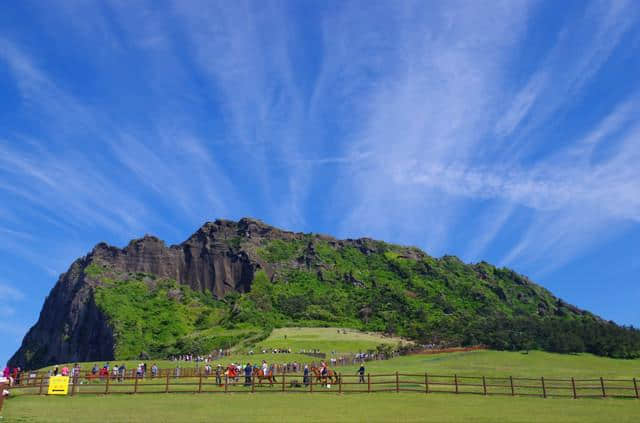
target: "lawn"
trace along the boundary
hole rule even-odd
[[[400,376],[399,386],[403,389],[417,389],[416,393],[346,393],[355,390],[368,390],[367,384],[356,384],[355,365],[335,367],[343,376],[342,386],[334,384],[329,388],[315,385],[311,394],[306,386],[290,387],[291,380],[301,382],[301,375],[290,375],[286,381],[286,393],[282,393],[282,384],[251,388],[236,384],[228,389],[247,393],[224,393],[224,387],[217,386],[213,378],[170,379],[170,393],[143,393],[164,391],[166,378],[140,380],[137,384],[138,395],[124,395],[133,390],[135,380],[110,383],[110,395],[77,395],[73,397],[45,397],[21,395],[19,390],[13,390],[14,397],[5,402],[4,422],[54,422],[77,421],[83,422],[200,421],[271,421],[364,422],[459,421],[482,422],[488,421],[521,422],[549,421],[566,422],[613,421],[637,421],[640,414],[640,400],[632,399],[595,398],[591,399],[540,398],[540,377],[545,376],[549,395],[571,395],[571,378],[592,380],[578,390],[579,395],[600,395],[598,378],[615,379],[621,382],[606,382],[610,394],[633,395],[632,381],[634,377],[640,380],[640,360],[617,360],[585,354],[565,355],[534,351],[529,353],[497,351],[474,351],[474,352],[405,356],[383,361],[366,362],[366,372],[371,374],[371,389],[395,389],[395,371],[416,376]],[[395,344],[398,340],[362,333],[340,333],[334,328],[289,328],[274,331],[269,338],[261,342],[266,347],[351,352],[365,350],[386,340]],[[314,358],[299,354],[255,354],[250,356],[243,351],[217,361],[224,365],[233,362],[260,362],[263,358],[270,362],[311,362]],[[454,373],[459,379],[461,392],[483,393],[482,378],[473,379],[468,376],[486,376],[489,384],[503,384],[503,387],[489,386],[488,393],[507,394],[502,396],[465,395],[425,393],[424,372],[430,376],[430,389],[453,391],[452,385],[437,385],[438,380],[451,382]],[[517,393],[530,393],[539,397],[510,396],[509,376],[532,379],[518,383],[535,386],[529,389],[516,389]],[[79,393],[104,392],[105,382],[86,383],[76,386]],[[176,362],[158,361],[161,368],[175,368]],[[132,368],[138,361],[128,361],[128,368]],[[82,363],[86,370],[94,363]],[[615,390],[616,383],[627,390]],[[195,364],[181,362],[182,368]],[[445,379],[438,379],[438,375],[450,375]],[[186,393],[201,389],[201,394]]]
[[[515,397],[484,397],[468,395],[383,393],[354,395],[290,394],[207,394],[167,394],[95,396],[57,397],[20,397],[5,402],[4,422],[101,422],[206,422],[214,421],[235,422],[434,422],[604,422],[637,422],[640,414],[640,401],[608,399],[546,399]]]
[[[267,339],[259,343],[258,347],[286,349],[290,348],[294,352],[299,352],[303,349],[307,351],[316,349],[322,352],[351,353],[366,352],[369,350],[375,350],[378,345],[383,344],[389,344],[394,346],[401,342],[407,343],[410,342],[396,337],[386,337],[376,333],[368,333],[350,329],[328,328],[282,328],[275,329]]]

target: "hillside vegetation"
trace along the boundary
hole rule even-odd
[[[415,248],[402,247],[374,240],[337,241],[313,235],[296,234],[288,237],[262,240],[257,244],[238,237],[227,242],[230,250],[238,252],[246,251],[264,264],[254,274],[249,293],[231,292],[218,300],[206,292],[197,292],[170,279],[160,279],[149,273],[121,274],[105,265],[92,264],[84,271],[103,283],[95,290],[96,303],[109,318],[116,335],[115,357],[134,358],[143,353],[156,357],[179,353],[206,353],[219,348],[228,348],[243,341],[246,346],[265,338],[273,328],[292,326],[326,326],[347,327],[402,336],[423,343],[454,345],[485,344],[493,348],[512,350],[540,349],[558,352],[587,352],[614,357],[632,358],[640,356],[640,333],[636,330],[620,327],[570,305],[555,297],[548,291],[509,269],[495,267],[487,263],[466,264],[451,255],[436,259]]]
[[[119,359],[131,359],[143,357],[164,357],[184,353],[204,354],[219,349],[227,349],[244,342],[255,342],[268,336],[270,329],[249,324],[229,324],[225,321],[229,316],[229,308],[224,302],[215,300],[211,295],[191,290],[188,286],[178,284],[173,280],[159,279],[152,275],[139,273],[128,279],[116,280],[104,276],[102,284],[95,289],[95,298],[96,304],[108,318],[116,340],[114,356]]]
[[[612,357],[629,358],[640,357],[640,332],[633,328],[621,327],[569,304],[515,271],[486,263],[466,264],[454,256],[432,257],[417,248],[400,246],[366,238],[339,240],[327,236],[284,231],[246,217],[240,221],[220,220],[207,223],[181,244],[169,246],[149,234],[120,249],[100,242],[90,253],[74,262],[61,276],[46,299],[37,323],[26,333],[21,346],[8,363],[12,366],[35,368],[61,362],[149,357],[157,359],[176,354],[206,354],[216,349],[241,348],[259,344],[277,327],[341,327],[411,339],[417,344],[434,344],[438,346],[463,346],[481,344],[500,350],[522,350],[539,349],[557,352],[585,352]]]

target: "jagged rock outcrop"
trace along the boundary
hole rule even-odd
[[[554,351],[588,351],[609,356],[630,357],[640,356],[640,332],[615,326],[561,300],[542,287],[511,270],[493,266],[488,263],[466,264],[453,255],[435,259],[417,248],[394,245],[368,238],[340,240],[327,236],[284,231],[247,217],[238,221],[220,220],[207,223],[182,244],[168,246],[160,239],[147,235],[119,249],[100,242],[88,255],[75,261],[66,273],[62,275],[47,298],[37,323],[30,329],[9,365],[32,369],[61,362],[132,359],[145,354],[157,357],[185,353],[206,353],[219,348],[227,348],[263,336],[279,325],[332,325],[398,334],[427,343],[473,344],[478,342],[510,349],[537,347]]]
[[[147,235],[131,242],[123,249],[100,243],[86,256],[75,261],[67,272],[62,274],[46,300],[37,323],[28,331],[20,348],[10,360],[11,365],[32,368],[62,362],[114,359],[114,342],[112,332],[104,315],[96,306],[93,295],[93,287],[101,282],[86,273],[85,269],[93,263],[121,273],[135,273],[142,272],[173,279],[198,291],[209,292],[219,298],[232,291],[249,292],[255,270],[263,267],[270,276],[276,269],[259,258],[256,250],[264,239],[284,239],[301,238],[302,234],[283,231],[253,219],[245,218],[237,222],[226,220],[217,220],[204,225],[186,241],[178,245],[168,246],[160,239]],[[238,247],[242,241],[243,248]]]

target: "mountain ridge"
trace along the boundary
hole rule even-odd
[[[340,240],[330,236],[286,231],[252,218],[243,218],[237,221],[219,219],[204,224],[181,244],[169,245],[151,234],[132,240],[123,249],[100,242],[85,256],[74,261],[67,272],[62,274],[46,299],[37,323],[30,329],[10,363],[24,367],[36,367],[59,362],[102,360],[144,354],[162,355],[187,349],[200,350],[239,342],[238,336],[292,323],[311,325],[341,324],[399,334],[416,339],[465,344],[486,340],[487,332],[501,341],[494,346],[510,348],[529,346],[554,349],[541,343],[546,331],[559,332],[553,325],[580,325],[572,331],[603,329],[608,323],[593,314],[565,302],[527,278],[509,269],[499,269],[485,262],[466,264],[453,255],[435,259],[416,247],[406,247],[366,238]],[[570,350],[585,350],[592,340],[585,334],[575,336],[569,349],[564,339],[554,340]],[[177,323],[168,321],[170,312],[178,316]],[[511,333],[527,332],[519,338]]]

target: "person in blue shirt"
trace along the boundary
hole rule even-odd
[[[306,365],[304,366],[303,377],[303,382],[305,386],[308,386],[309,382],[309,369],[308,365]]]
[[[245,386],[250,386],[251,384],[253,366],[249,363],[248,362],[244,369],[245,375]]]
[[[359,383],[365,383],[364,374],[365,374],[365,370],[364,363],[361,363],[361,365],[357,373],[359,374]]]

